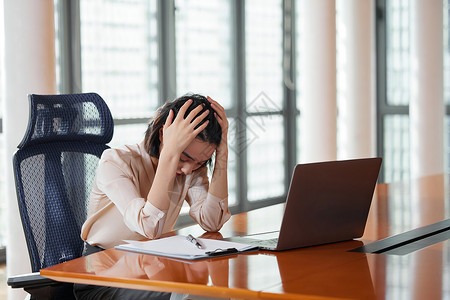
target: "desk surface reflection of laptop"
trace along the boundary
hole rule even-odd
[[[381,158],[359,159],[302,164],[298,164],[294,170],[291,181],[280,231],[228,238],[227,240],[255,245],[264,250],[284,250],[348,240],[361,237],[364,232],[365,226],[381,164]]]

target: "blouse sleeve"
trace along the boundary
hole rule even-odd
[[[139,180],[130,166],[131,162],[126,160],[133,158],[123,157],[115,150],[106,150],[103,155],[98,167],[96,177],[96,182],[99,189],[112,201],[123,217],[123,221],[129,229],[151,239],[157,238],[161,235],[167,211],[161,211],[146,200],[146,195],[141,195],[139,188],[140,185]]]
[[[190,206],[190,215],[205,231],[214,232],[220,230],[223,225],[231,216],[231,214],[228,208],[228,197],[224,198],[219,198],[213,195],[208,192],[209,186],[209,181],[207,175],[207,168],[204,167],[194,174],[188,189],[186,199]]]

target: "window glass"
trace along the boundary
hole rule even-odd
[[[211,96],[228,110],[233,104],[233,89],[231,76],[232,72],[232,65],[231,9],[231,1],[223,0],[198,1],[193,0],[175,0],[176,12],[175,16],[176,62],[176,73],[177,95],[182,95],[186,93],[198,93]],[[236,204],[236,153],[230,149],[229,153],[228,174],[229,196],[229,205]],[[228,115],[229,123],[233,122],[232,116]]]
[[[229,205],[232,206],[237,204],[237,188],[236,183],[237,165],[238,153],[231,147],[229,147],[228,156],[228,191],[229,195],[228,200]],[[230,132],[232,130],[230,127],[228,134],[228,141],[230,141],[234,133]],[[235,119],[231,117],[228,117],[229,124],[233,124],[235,121]]]
[[[232,105],[232,85],[231,81],[232,63],[231,17],[230,10],[231,1],[223,0],[197,1],[193,0],[175,0],[176,14],[175,28],[176,32],[176,68],[177,96],[190,92],[208,95],[222,104],[226,109]]]
[[[384,144],[383,149],[383,169],[384,181],[388,182],[405,180],[409,179],[410,162],[409,135],[409,118],[408,114],[398,114],[393,111],[394,106],[409,106],[411,93],[410,80],[410,5],[409,0],[387,0],[385,12],[386,20],[386,99],[388,106],[382,119],[383,125],[383,140]]]
[[[410,59],[410,24],[411,20],[410,15],[411,5],[409,0],[388,0],[386,3],[385,16],[386,14],[386,93],[388,106],[383,121],[384,156],[385,160],[383,164],[385,182],[404,180],[409,178],[409,133],[408,114],[401,115],[394,112],[392,107],[401,105],[405,106],[409,105],[412,90],[410,84],[410,70],[411,66]],[[450,75],[449,71],[450,55],[449,45],[450,33],[448,25],[449,5],[448,0],[443,0],[443,18],[444,26],[443,30],[444,44],[444,100],[447,105],[450,104],[450,85],[449,81]],[[449,153],[447,145],[446,153]],[[450,142],[449,138],[446,143]]]
[[[272,108],[277,108],[281,111],[283,96],[283,76],[282,59],[283,51],[282,38],[283,34],[282,19],[282,5],[281,0],[249,0],[245,2],[245,18],[246,26],[245,30],[246,78],[246,95],[247,111],[252,112],[261,112],[260,107],[251,104],[257,101],[264,106],[268,105]],[[267,100],[265,104],[260,102],[262,92]]]
[[[114,118],[148,118],[152,116],[158,105],[157,82],[157,26],[156,1],[138,0],[80,0],[80,19],[82,86],[83,92],[96,92],[104,98],[111,110]]]
[[[261,1],[250,0],[245,2],[245,20],[246,24],[245,33],[246,88],[246,112],[251,115],[245,121],[247,148],[247,197],[250,202],[283,195],[285,191],[284,128],[282,115],[272,113],[281,111],[283,106],[283,70],[282,66],[283,52],[282,2],[278,0],[267,0]]]
[[[386,66],[387,72],[386,76],[387,102],[390,105],[408,105],[410,97],[410,60],[410,40],[409,36],[410,24],[410,20],[409,16],[410,10],[410,0],[388,0],[386,4]]]
[[[302,163],[301,159],[302,155],[301,148],[301,138],[300,140],[301,132],[301,121],[300,116],[297,116],[296,121],[296,133],[297,137],[296,144],[296,163]]]
[[[140,124],[128,124],[117,126],[115,126],[114,131],[113,139],[109,144],[110,147],[115,148],[120,148],[128,144],[136,144],[142,142],[144,138],[146,129],[147,129],[147,124],[142,123]]]
[[[409,115],[392,115],[388,115],[384,117],[384,130],[383,134],[384,138],[384,152],[383,163],[385,182],[401,181],[409,178],[409,161],[410,157],[409,144]]]
[[[257,116],[247,118],[247,141],[248,145],[247,152],[247,159],[248,163],[247,176],[248,186],[247,197],[250,202],[283,195],[285,190],[284,180],[285,176],[284,168],[284,142],[283,117],[280,115],[270,115],[268,116]]]

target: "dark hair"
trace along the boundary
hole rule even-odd
[[[199,105],[203,106],[203,108],[196,117],[208,109],[210,112],[201,122],[198,126],[199,126],[208,120],[209,122],[205,129],[198,134],[196,138],[217,146],[220,144],[222,132],[220,125],[214,115],[214,111],[206,97],[198,94],[187,94],[166,103],[158,109],[154,118],[150,122],[146,131],[144,143],[146,149],[150,156],[159,158],[160,144],[160,129],[163,127],[171,109],[174,111],[174,120],[180,109],[185,102],[189,100],[193,101],[187,110],[184,117],[186,117],[193,109]]]

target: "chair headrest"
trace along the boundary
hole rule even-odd
[[[79,94],[47,95],[40,95],[32,94],[28,96],[30,111],[29,121],[26,133],[18,148],[46,142],[69,141],[81,141],[101,144],[105,144],[111,141],[113,134],[114,125],[111,113],[104,100],[97,93],[83,93]]]

